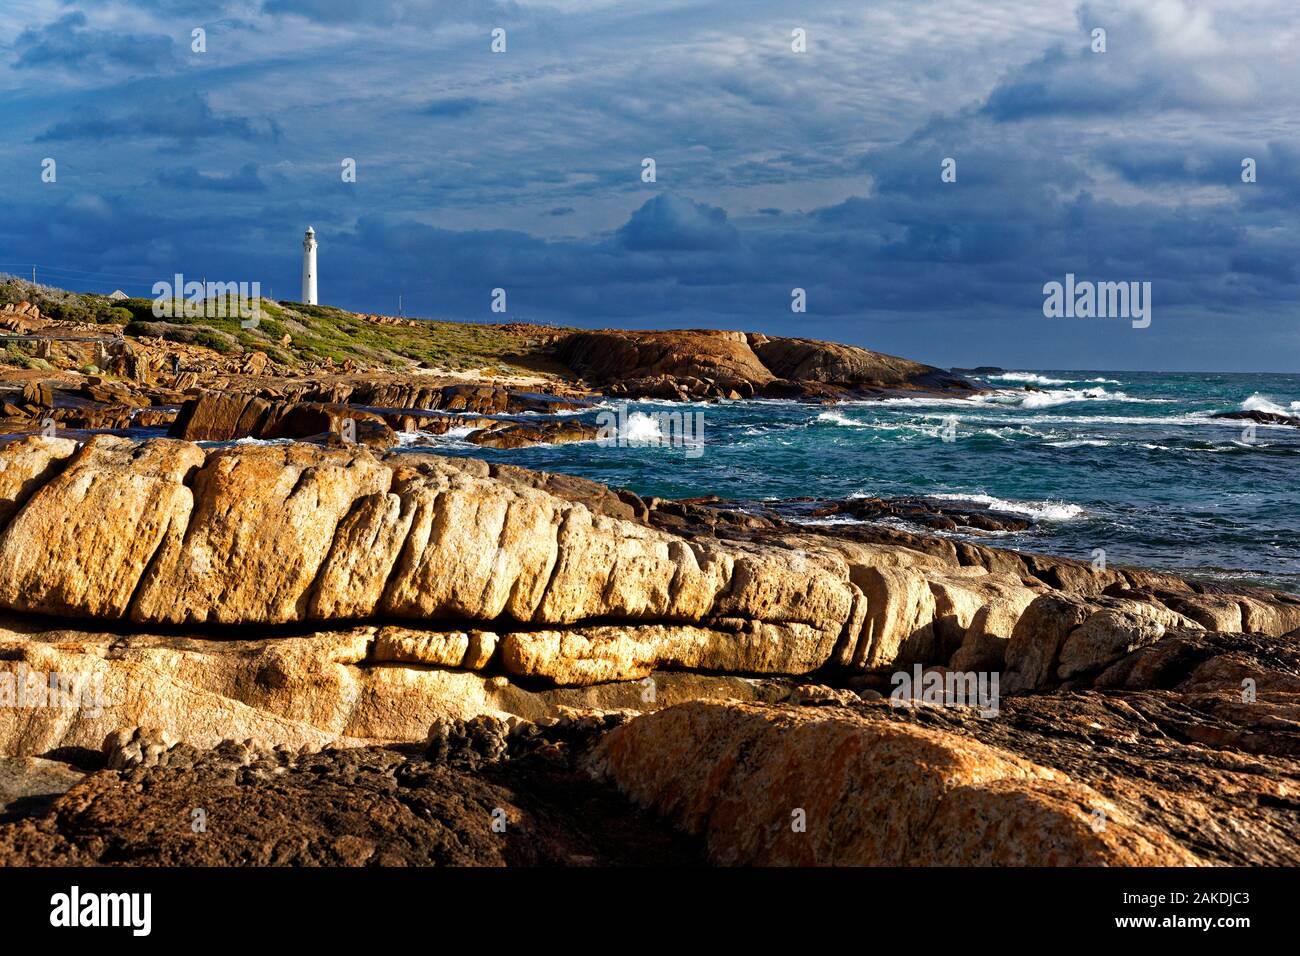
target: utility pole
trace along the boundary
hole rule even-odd
[[[399,308],[398,313],[400,318],[403,316],[402,305],[402,297],[399,293]]]

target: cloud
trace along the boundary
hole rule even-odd
[[[173,66],[176,59],[176,46],[171,37],[163,34],[140,34],[88,28],[86,15],[78,10],[38,28],[27,28],[13,41],[16,54],[14,69],[29,70],[52,67],[65,71],[106,73],[117,72],[132,74],[157,72]]]
[[[642,251],[688,252],[731,248],[739,242],[739,233],[728,221],[727,213],[721,209],[668,193],[650,199],[636,211],[618,232],[622,245],[628,249]]]
[[[117,273],[199,271],[294,290],[305,224],[319,231],[322,301],[369,311],[394,307],[397,293],[416,314],[488,321],[490,289],[508,288],[511,316],[584,326],[708,326],[821,335],[941,363],[1116,367],[1279,367],[1297,353],[1300,244],[1300,66],[1291,55],[1300,33],[1287,5],[1263,0],[1246,10],[1222,0],[1123,2],[973,0],[964,7],[897,1],[811,0],[802,10],[812,43],[806,56],[789,52],[788,6],[760,0],[736,10],[698,0],[638,6],[589,0],[561,4],[379,3],[365,5],[291,0],[227,5],[242,24],[165,74],[123,70],[63,41],[128,24],[124,35],[188,37],[186,0],[98,0],[24,31],[28,66],[15,41],[0,71],[0,101],[10,134],[0,145],[0,174],[10,186],[0,227],[0,257]],[[1152,328],[1137,336],[1044,323],[1040,287],[1068,271],[1087,278],[1152,280],[1156,307]],[[32,141],[59,144],[59,183],[42,185],[34,173]],[[510,53],[488,53],[486,26],[510,28]],[[790,288],[807,289],[809,313],[789,314]],[[1107,53],[1089,52],[1090,28],[1108,29]],[[659,184],[640,182],[642,157],[656,157]],[[339,181],[339,159],[357,158],[358,182]],[[1240,160],[1257,159],[1258,183],[1241,183]],[[957,182],[940,182],[943,158],[957,159]]]
[[[1114,2],[1083,4],[1078,12],[1078,38],[1068,46],[1056,44],[1031,62],[1010,72],[989,94],[983,106],[984,114],[1002,123],[1055,116],[1119,116],[1177,110],[1217,111],[1251,105],[1264,85],[1260,59],[1247,49],[1231,47],[1222,39],[1232,24],[1229,14],[1216,18],[1210,10],[1177,0],[1157,0],[1142,6]],[[1105,30],[1106,49],[1101,53],[1092,49],[1092,30]]]
[[[486,105],[484,101],[471,97],[457,97],[436,100],[427,104],[418,111],[421,115],[438,117],[459,118],[478,111]]]
[[[182,190],[196,190],[231,193],[254,193],[266,191],[267,187],[261,178],[255,164],[247,163],[234,174],[215,174],[201,171],[193,167],[186,167],[181,169],[161,172],[159,181],[169,187]]]
[[[350,0],[264,0],[263,10],[274,15],[293,15],[325,24],[349,25],[360,22],[389,25],[401,23],[435,24],[465,22],[482,23],[520,13],[520,5],[500,0],[367,0],[363,4]]]
[[[78,117],[58,122],[36,137],[36,142],[53,142],[75,140],[137,139],[143,137],[159,137],[191,144],[198,139],[220,139],[253,140],[264,137],[275,138],[278,134],[278,126],[273,123],[261,130],[245,117],[216,114],[204,94],[192,92],[187,94],[159,99],[113,117],[108,116],[96,108],[85,110]]]

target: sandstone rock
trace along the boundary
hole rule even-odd
[[[558,345],[558,356],[571,368],[586,379],[599,385],[624,384],[623,394],[651,397],[711,397],[730,393],[753,395],[754,386],[768,383],[775,377],[750,349],[743,333],[692,330],[688,331],[646,332],[605,331],[573,333]],[[652,384],[656,379],[665,386],[673,380],[684,380],[682,391],[670,388],[673,394],[664,394]],[[636,387],[627,387],[631,382],[641,382]]]
[[[1300,599],[1292,595],[1281,595],[1269,600],[1254,596],[1243,596],[1239,598],[1242,614],[1242,630],[1248,633],[1259,633],[1274,636],[1285,634],[1300,626]]]
[[[686,626],[597,627],[519,632],[505,635],[502,644],[502,664],[509,673],[522,677],[543,677],[561,685],[586,685],[622,680],[638,680],[662,668],[738,673],[806,674],[827,661],[836,635],[800,624],[779,625],[751,622],[734,631]]]
[[[90,630],[41,630],[11,620],[0,628],[0,696],[25,674],[34,682],[56,673],[76,680],[79,691],[54,706],[41,706],[34,693],[23,708],[16,699],[0,707],[0,755],[35,755],[69,747],[99,751],[108,735],[137,726],[193,746],[212,747],[227,738],[254,738],[269,746],[350,746],[373,741],[422,741],[434,720],[513,715],[537,721],[568,707],[650,710],[701,697],[780,701],[790,696],[789,682],[656,671],[650,680],[538,691],[516,685],[504,678],[450,667],[483,668],[492,658],[492,634],[471,632],[463,658],[455,665],[434,664],[423,657],[447,660],[455,654],[439,655],[441,633],[423,634],[411,629],[364,626],[290,636],[246,637],[240,640],[137,632],[127,635]]]
[[[40,436],[28,436],[8,444],[0,455],[0,527],[6,527],[13,516],[26,502],[33,492],[53,478],[77,448],[77,443],[71,439]]]
[[[166,541],[177,547],[186,529],[194,501],[186,479],[203,461],[203,451],[192,445],[159,439],[137,444],[125,439],[97,435],[73,455],[60,473],[34,492],[0,536],[0,591],[8,608],[40,613],[110,619],[122,618],[155,552]]]
[[[133,407],[146,407],[151,403],[138,389],[126,383],[110,381],[94,376],[87,378],[80,390],[82,395],[94,402],[110,405],[123,405]]]
[[[936,612],[935,596],[924,573],[910,568],[868,568],[854,567],[854,582],[865,596],[867,612],[863,627],[848,662],[855,667],[867,669],[883,667],[904,668],[930,657],[935,651],[934,621]]]
[[[54,404],[53,393],[49,383],[32,381],[23,386],[22,399],[24,403],[44,408],[52,408]]]
[[[417,631],[407,628],[388,626],[378,629],[371,657],[378,662],[401,662],[477,670],[483,670],[492,658],[499,641],[498,635],[487,631],[457,632],[439,632]]]
[[[174,424],[172,435],[189,441],[223,441],[252,435],[257,431],[271,404],[265,400],[242,394],[219,392],[204,392],[183,407]]]
[[[873,388],[924,385],[936,387],[958,387],[970,392],[977,390],[958,376],[909,360],[843,344],[805,339],[749,335],[749,341],[759,359],[772,374],[781,379],[800,382],[811,382],[855,388]]]
[[[855,711],[837,708],[776,709],[749,705],[699,702],[666,709],[616,728],[597,746],[592,769],[612,781],[636,802],[660,812],[688,832],[704,837],[711,861],[725,865],[937,865],[965,863],[1033,865],[1189,865],[1200,861],[1163,833],[1139,822],[1098,792],[1059,772],[966,738],[884,720],[868,720]],[[1090,825],[1096,808],[1105,808],[1108,824],[1100,831]]]
[[[1162,623],[1131,612],[1115,609],[1105,609],[1092,614],[1080,625],[1072,630],[1061,646],[1056,676],[1064,680],[1083,674],[1098,671],[1136,649],[1156,642],[1164,636],[1166,629]]]
[[[141,428],[162,428],[171,426],[177,418],[178,411],[170,409],[140,409],[130,419],[130,426]]]
[[[223,449],[212,452],[204,462],[200,451],[187,443],[169,442],[203,465],[192,477],[194,506],[183,531],[166,539],[141,581],[130,614],[135,621],[177,623],[213,621],[220,624],[304,620],[318,575],[333,546],[336,526],[350,513],[357,499],[386,492],[393,474],[367,453],[320,450],[301,445]],[[5,552],[0,538],[0,561]]]
[[[1006,664],[1006,650],[1017,623],[1036,595],[1033,591],[1024,588],[1018,594],[991,599],[977,610],[965,632],[962,643],[949,662],[949,669],[966,672],[1001,672]]]
[[[599,435],[599,430],[594,426],[579,422],[562,422],[543,423],[539,425],[527,424],[508,424],[494,423],[495,427],[481,428],[467,435],[465,441],[486,447],[505,449],[527,447],[538,444],[559,444],[595,440]]]
[[[1244,631],[1242,604],[1238,599],[1229,595],[1207,594],[1172,594],[1168,592],[1157,592],[1156,597],[1170,609],[1196,622],[1207,630],[1218,631]]]
[[[1111,596],[1082,598],[1060,594],[1039,597],[1028,607],[1014,630],[1006,652],[1007,675],[1003,688],[1012,693],[1046,687],[1055,679],[1068,680],[1098,672],[1135,650],[1160,640],[1169,628],[1197,630],[1200,625],[1157,602],[1147,602]]]

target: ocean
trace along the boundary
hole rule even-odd
[[[625,410],[631,442],[619,446],[590,442],[499,451],[468,444],[455,434],[428,438],[434,450],[583,476],[648,495],[679,498],[712,495],[749,504],[806,496],[832,498],[928,495],[959,502],[985,503],[1034,519],[1034,527],[1019,533],[953,534],[993,545],[1089,560],[1102,548],[1109,563],[1138,565],[1204,579],[1269,586],[1300,593],[1300,428],[1212,418],[1214,412],[1253,409],[1300,416],[1300,375],[1172,373],[1032,370],[971,377],[995,392],[969,400],[915,397],[846,402],[825,406],[779,401],[702,403],[630,402]],[[656,441],[661,423],[655,416],[668,410],[703,414],[703,446],[664,447]],[[577,416],[593,423],[617,404],[608,402]]]

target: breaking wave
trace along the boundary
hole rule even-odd
[[[1076,504],[1059,501],[1042,501],[1038,502],[1012,501],[985,494],[941,494],[929,495],[933,498],[982,505],[998,511],[1024,515],[1038,521],[1055,522],[1065,522],[1075,520],[1085,514],[1083,507]]]

